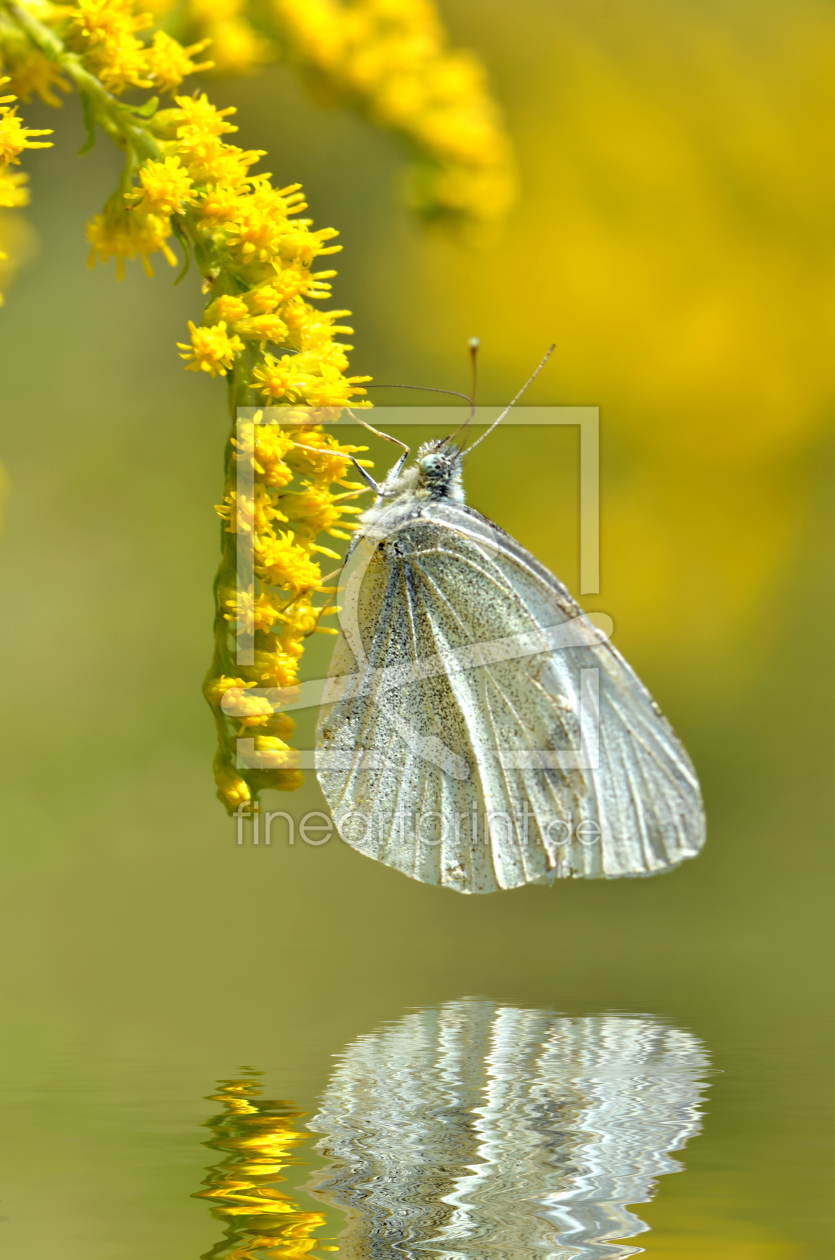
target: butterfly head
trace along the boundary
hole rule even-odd
[[[462,452],[446,439],[429,441],[419,448],[415,462],[403,471],[393,470],[381,487],[381,498],[406,505],[433,500],[450,499],[459,503],[465,502],[462,480]],[[372,523],[389,510],[378,503],[363,514],[361,521],[365,524]]]
[[[429,498],[449,498],[463,502],[464,498],[462,482],[462,452],[456,447],[448,444],[448,440],[433,440],[422,445],[418,452],[415,470],[417,475],[415,491],[418,496]]]

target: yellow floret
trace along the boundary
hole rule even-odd
[[[202,51],[211,43],[211,39],[205,39],[185,48],[163,31],[157,31],[154,36],[153,43],[147,51],[147,74],[157,89],[170,90],[178,86],[186,76],[212,68],[214,63],[210,61],[195,63],[193,58]]]
[[[176,214],[184,214],[187,207],[195,202],[196,198],[193,194],[193,182],[188,172],[182,167],[179,157],[168,157],[160,161],[148,161],[139,171],[141,190],[135,190],[126,196],[137,201],[136,210],[166,217]]]
[[[212,375],[224,375],[232,367],[235,355],[243,352],[243,343],[237,335],[228,336],[226,332],[226,322],[222,321],[212,327],[202,326],[198,327],[190,320],[188,326],[191,333],[191,344],[177,343],[182,352],[180,357],[184,359],[188,370],[205,371]]]
[[[20,154],[27,149],[51,147],[53,142],[33,141],[32,137],[52,134],[52,129],[34,129],[25,127],[22,120],[18,115],[16,106],[10,107],[8,103],[17,99],[13,94],[0,98],[0,167],[18,162]],[[0,83],[9,82],[8,78],[0,79]]]
[[[146,275],[153,276],[153,270],[149,261],[149,255],[161,250],[171,266],[176,266],[176,258],[166,242],[171,233],[170,221],[167,217],[150,214],[120,206],[108,208],[103,215],[96,216],[87,226],[87,237],[92,247],[88,262],[93,267],[97,259],[106,263],[111,256],[116,260],[118,278],[123,279],[125,259],[141,258]]]

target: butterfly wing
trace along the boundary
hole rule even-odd
[[[698,852],[705,835],[699,785],[687,754],[634,671],[583,615],[564,587],[518,543],[471,509],[446,501],[425,504],[368,530],[357,550],[317,733],[317,771],[341,836],[359,850],[418,879],[468,892],[484,892],[567,876],[604,877],[647,875],[666,870]]]

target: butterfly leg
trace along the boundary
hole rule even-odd
[[[381,497],[381,487],[362,465],[353,457],[349,456],[350,459],[357,471],[367,484],[369,488],[373,490],[377,497]]]
[[[370,489],[379,497],[381,494],[381,488],[376,481],[358,461],[351,455],[342,456],[348,459],[353,464],[357,471],[365,481]],[[327,448],[314,448],[297,442],[293,444],[299,449],[310,451],[317,454],[321,454],[323,449],[327,450]]]

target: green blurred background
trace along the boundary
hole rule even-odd
[[[413,1006],[472,994],[559,1011],[645,1010],[696,1032],[717,1067],[703,1132],[643,1215],[655,1229],[641,1241],[651,1256],[761,1260],[830,1257],[835,1224],[826,1178],[832,1159],[831,1013],[832,798],[835,355],[834,5],[803,0],[516,0],[444,0],[452,37],[484,55],[518,147],[523,196],[504,239],[479,251],[420,228],[397,203],[397,145],[352,116],[314,106],[287,69],[210,85],[214,100],[238,104],[241,144],[265,149],[281,182],[303,180],[317,224],[341,230],[336,304],[354,310],[355,369],[381,379],[466,388],[466,336],[483,337],[481,403],[506,401],[552,340],[558,349],[529,401],[602,407],[602,589],[590,604],[615,617],[616,640],[673,719],[704,780],[710,843],[698,861],[655,881],[534,888],[473,900],[415,884],[339,845],[240,849],[211,783],[213,727],[199,689],[208,662],[226,414],[223,385],[183,372],[174,345],[201,306],[191,277],[176,289],[163,262],[155,278],[87,269],[84,224],[116,186],[119,156],[103,143],[81,161],[78,107],[25,109],[29,126],[55,126],[55,148],[28,155],[38,253],[6,296],[0,350],[7,499],[0,554],[3,662],[3,1091],[8,1107],[0,1156],[0,1232],[12,1254],[39,1260],[196,1257],[220,1234],[193,1193],[208,1161],[197,1124],[215,1108],[201,1097],[244,1062],[266,1070],[270,1092],[312,1106],[334,1055],[351,1039]],[[470,498],[577,589],[576,434],[497,432],[469,469]],[[320,808],[314,777],[272,808]]]

